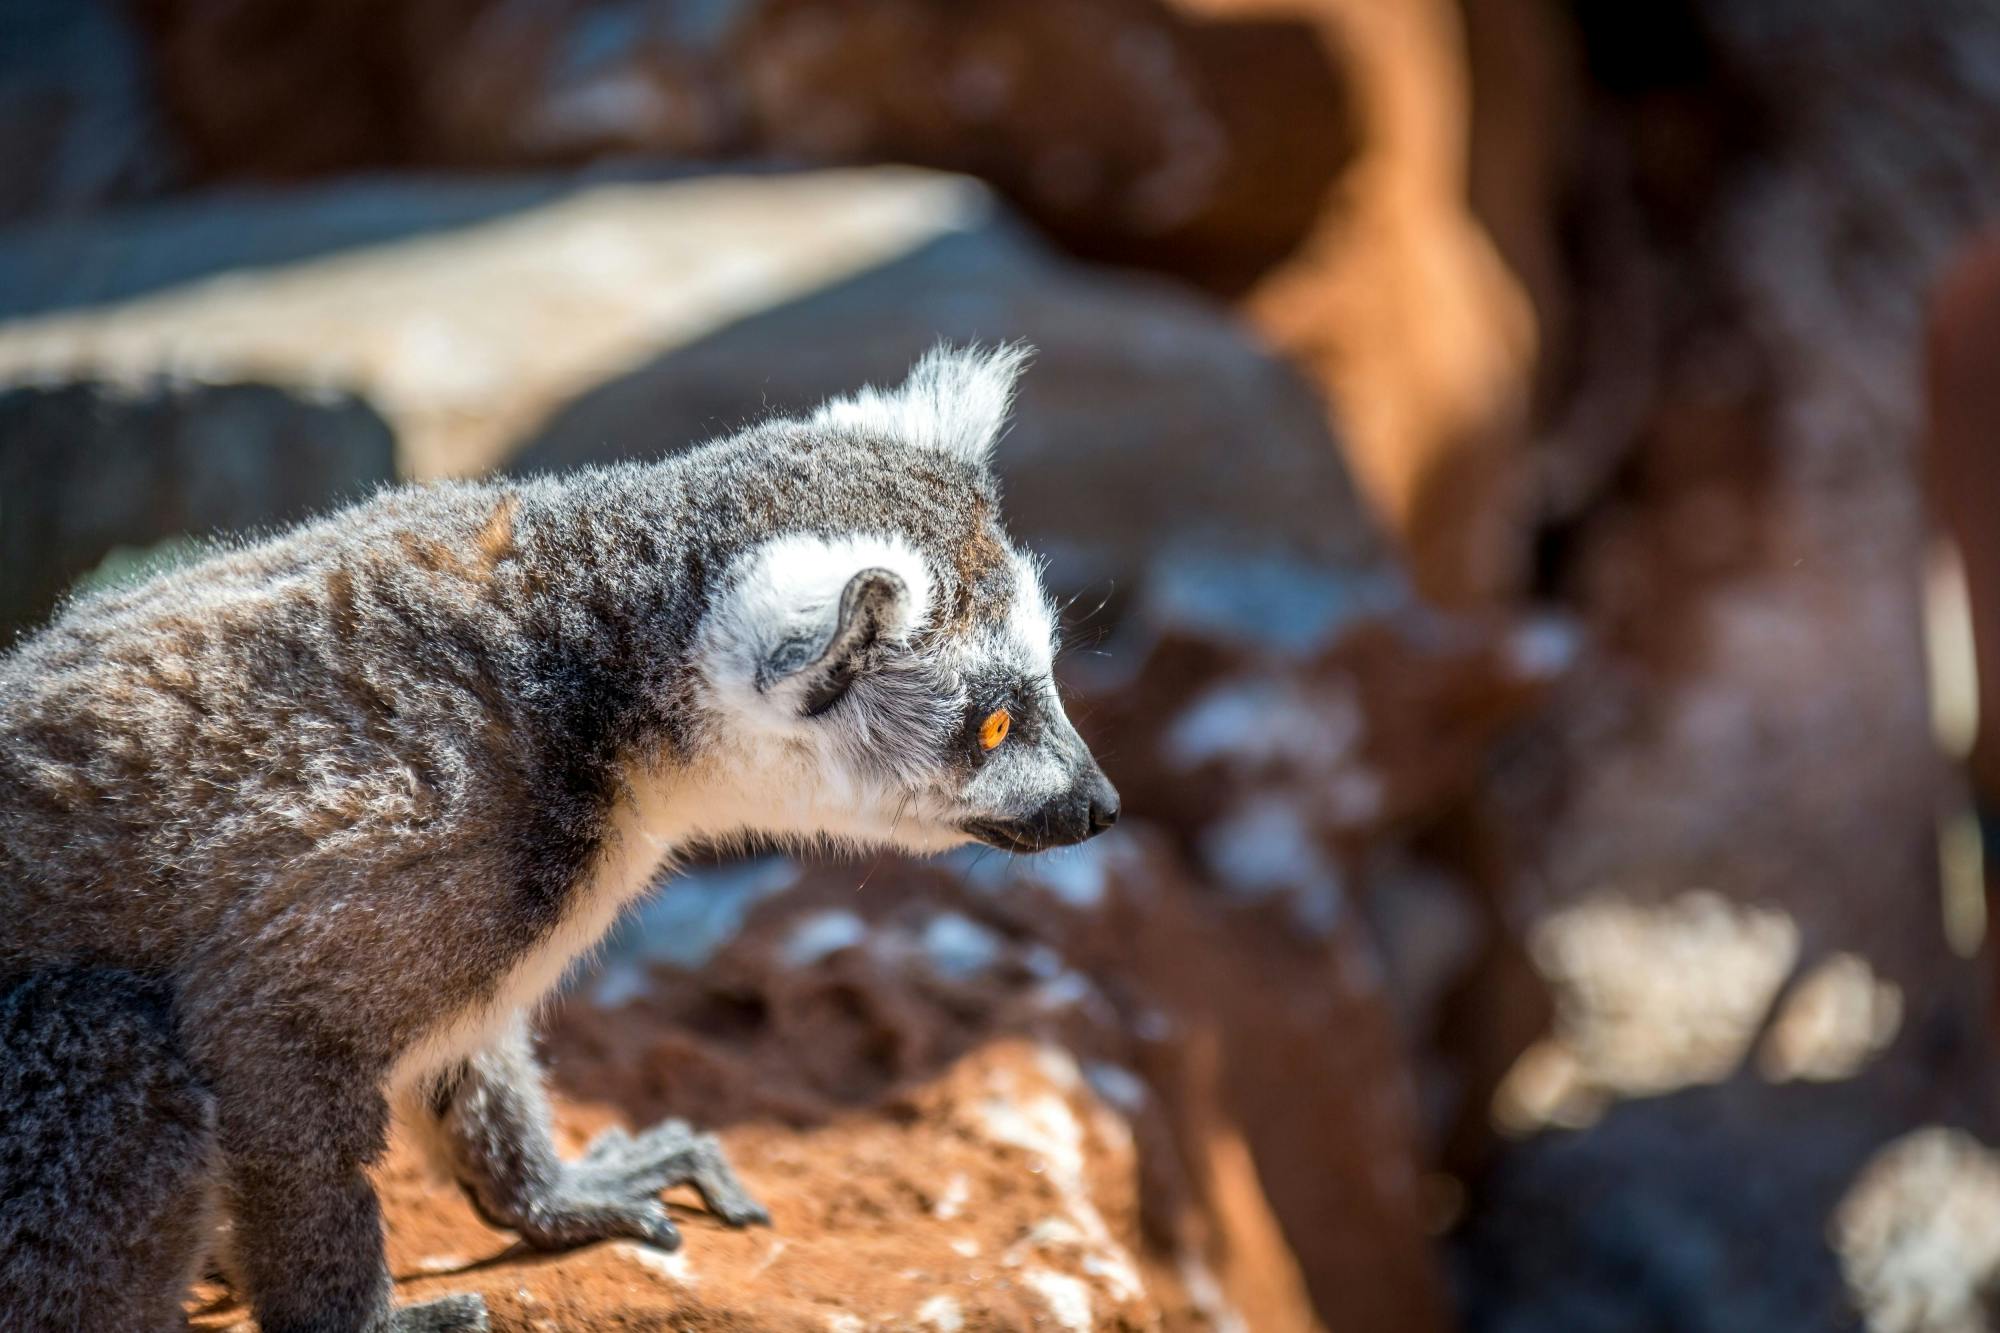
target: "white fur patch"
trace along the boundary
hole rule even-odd
[[[933,596],[933,582],[923,558],[907,540],[893,535],[863,533],[831,541],[803,533],[774,538],[744,556],[724,598],[710,613],[703,626],[698,664],[730,722],[753,734],[789,730],[798,709],[791,691],[759,688],[759,671],[775,647],[789,639],[831,632],[845,587],[861,570],[886,568],[901,580],[907,592],[882,628],[886,638],[902,642],[928,622]]]
[[[1014,596],[1008,610],[1007,622],[1008,632],[1023,657],[1023,664],[1033,674],[1052,675],[1056,638],[1055,613],[1041,585],[1039,570],[1033,560],[1015,553],[1016,584]]]
[[[827,402],[812,418],[812,426],[846,430],[940,452],[976,465],[986,462],[1010,411],[1015,384],[1032,353],[1026,345],[1014,344],[988,349],[939,346],[926,353],[901,385],[890,391],[867,386],[850,397]]]
[[[557,926],[511,968],[486,1002],[473,1005],[438,1022],[401,1055],[386,1082],[393,1102],[421,1092],[429,1080],[490,1045],[512,1020],[532,1010],[551,994],[571,966],[600,943],[621,911],[652,884],[668,861],[670,845],[650,836],[647,824],[626,814],[630,807],[621,804],[612,835],[600,849],[598,866],[587,888],[575,895]]]

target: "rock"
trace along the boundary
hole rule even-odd
[[[0,301],[30,314],[0,325],[0,382],[90,376],[138,383],[161,372],[363,394],[395,425],[407,472],[421,476],[488,468],[532,436],[517,466],[551,469],[690,446],[758,411],[802,407],[861,384],[898,378],[935,339],[1027,339],[1042,349],[1001,461],[1031,539],[1049,539],[1065,586],[1130,595],[1143,584],[1133,551],[1169,562],[1156,593],[1167,613],[1212,617],[1252,596],[1237,620],[1276,624],[1309,645],[1364,608],[1403,596],[1309,392],[1210,304],[1155,281],[1085,270],[1050,257],[998,212],[987,192],[964,178],[887,170],[597,185],[564,196],[551,181],[480,187],[405,183],[264,197],[212,196],[135,218],[17,233],[0,262]],[[1217,464],[1216,441],[1232,443],[1232,466]]]
[[[0,158],[8,167],[0,177],[0,224],[41,214],[72,216],[160,191],[180,180],[180,158],[151,86],[141,34],[121,6],[96,0],[11,0],[0,12]]]
[[[1416,584],[1430,598],[1448,606],[1491,604],[1525,588],[1535,493],[1526,450],[1529,400],[1537,356],[1535,311],[1471,206],[1466,124],[1471,96],[1459,6],[1440,0],[1385,5],[1363,0],[1186,0],[1188,7],[1215,14],[1273,13],[1310,20],[1341,53],[1359,124],[1367,126],[1332,198],[1294,252],[1262,274],[1244,296],[1244,310],[1261,331],[1323,387],[1338,414],[1356,479],[1403,548]]]
[[[743,1124],[723,1134],[738,1171],[772,1208],[773,1226],[739,1231],[720,1226],[692,1207],[676,1207],[685,1245],[671,1253],[620,1240],[546,1257],[518,1257],[511,1236],[486,1228],[456,1189],[443,1188],[402,1142],[375,1174],[384,1199],[390,1261],[403,1300],[473,1290],[486,1297],[496,1333],[565,1329],[770,1330],[774,1333],[822,1333],[831,1329],[953,1330],[1054,1328],[1071,1331],[1218,1327],[1189,1301],[1172,1271],[1142,1267],[1134,1138],[1061,1050],[1016,1040],[983,1047],[904,1092],[896,1105],[802,1128],[773,1124]],[[560,1137],[570,1151],[623,1116],[623,1106],[565,1101],[559,1110]],[[198,1328],[237,1328],[243,1314],[224,1289],[202,1289]],[[647,1027],[630,1024],[645,1059]]]
[[[887,171],[784,177],[718,177],[670,185],[610,184],[569,194],[549,180],[477,186],[411,182],[257,197],[207,196],[152,213],[18,233],[0,263],[0,292],[38,313],[0,325],[0,382],[86,377],[137,383],[164,372],[207,381],[261,381],[297,392],[334,390],[365,397],[396,429],[405,473],[422,477],[483,471],[565,400],[666,349],[904,254],[941,234],[985,226],[991,204],[977,185],[950,177]]]
[[[1927,1194],[1933,1213],[1956,1213],[1933,1232],[1935,1247],[1926,1255],[1917,1237],[1898,1255],[1895,1242],[1853,1244],[1845,1235],[1854,1193],[1875,1154],[1923,1116],[1936,1097],[1876,1068],[1837,1085],[1767,1084],[1750,1077],[1617,1105],[1589,1131],[1542,1134],[1501,1157],[1475,1197],[1471,1215],[1454,1242],[1466,1329],[1479,1333],[1558,1328],[1566,1333],[1607,1333],[1639,1327],[1676,1330],[1773,1329],[1834,1333],[1857,1328],[1856,1296],[1900,1282],[1963,1299],[1965,1269],[1925,1268],[1925,1259],[1974,1256],[1990,1249],[1977,1232],[1989,1184]],[[1890,1231],[1913,1200],[1909,1194],[1866,1206],[1875,1227]],[[1912,1194],[1937,1180],[1903,1177]]]
[[[1385,990],[1418,1067],[1428,1136],[1453,1167],[1472,1167],[1490,1144],[1488,1099],[1516,1058],[1545,1029],[1549,1011],[1545,984],[1533,971],[1505,913],[1511,860],[1482,826],[1480,808],[1496,754],[1538,708],[1577,650],[1571,633],[1555,621],[1510,627],[1441,616],[1412,604],[1353,623],[1324,648],[1304,657],[1175,632],[1163,635],[1134,667],[1107,679],[1090,673],[1088,657],[1073,670],[1072,700],[1131,808],[1164,822],[1214,894],[1270,911],[1302,939],[1322,939],[1359,924],[1380,946]]]
[[[1574,1128],[1592,1122],[1612,1097],[1652,1095],[1693,1084],[1720,1082],[1741,1069],[1798,957],[1797,926],[1784,914],[1737,907],[1712,894],[1692,893],[1661,907],[1643,907],[1615,901],[1590,902],[1556,913],[1538,925],[1533,937],[1534,961],[1557,991],[1556,1019],[1552,1036],[1523,1055],[1497,1097],[1494,1112],[1508,1131],[1522,1135],[1554,1124]]]
[[[1922,293],[1960,240],[2000,212],[1993,174],[2000,25],[1990,7],[1943,2],[1894,7],[1759,0],[1662,8],[1636,39],[1625,15],[1584,24],[1607,127],[1579,226],[1613,244],[1578,273],[1578,332],[1614,355],[1578,365],[1605,468],[1580,521],[1551,536],[1549,584],[1585,621],[1595,660],[1558,689],[1497,798],[1520,853],[1505,900],[1558,982],[1558,1032],[1518,1069],[1509,1102],[1597,1123],[1579,1132],[1543,1133],[1501,1156],[1467,1235],[1476,1328],[1853,1327],[1856,1315],[1822,1238],[1869,1152],[1917,1125],[1966,1117],[1990,1135],[1986,978],[1953,951],[1977,948],[1979,912],[1941,911],[1937,819],[1955,800],[1930,730],[1918,587],[1930,539],[1919,483]],[[1865,1312],[1897,1305],[1907,1282],[1958,1305],[1989,1276],[1983,1250],[1942,1234],[1912,1239],[1905,1273],[1850,1258]],[[1985,1186],[1929,1197],[1941,1215]]]
[[[604,7],[563,0],[374,6],[307,3],[288,25],[257,24],[241,0],[150,0],[155,73],[195,162],[211,177],[296,177],[367,166],[541,166],[637,154],[680,161],[907,162],[979,175],[1064,246],[1090,257],[1166,270],[1244,298],[1254,321],[1333,395],[1360,481],[1409,552],[1418,584],[1434,597],[1470,602],[1522,587],[1533,491],[1524,444],[1537,334],[1535,311],[1466,201],[1473,182],[1553,316],[1554,201],[1565,159],[1522,149],[1558,137],[1530,126],[1510,139],[1477,141],[1488,168],[1475,179],[1464,126],[1471,100],[1465,34],[1451,0],[1382,6],[1357,0],[1078,0],[938,6],[903,0],[833,11],[804,0],[760,0],[690,7],[649,0]],[[1560,84],[1562,26],[1530,0],[1482,6],[1474,35],[1510,34],[1501,69]],[[290,114],[301,95],[326,110],[311,118]],[[926,78],[883,78],[883,70],[921,70]]]
[[[1104,747],[1122,758],[1127,802],[1182,831],[1199,830],[1233,808],[1293,807],[1329,852],[1349,860],[1469,798],[1485,780],[1485,765],[1496,741],[1533,712],[1543,692],[1569,668],[1576,650],[1571,634],[1556,622],[1510,626],[1443,616],[1410,602],[1357,619],[1309,656],[1253,647],[1176,628],[1157,637],[1140,660],[1109,680],[1078,665],[1079,703]]]
[[[150,0],[156,75],[197,164],[210,176],[291,177],[366,166],[543,165],[621,153],[710,160],[755,156],[811,164],[899,161],[980,174],[1040,223],[1084,248],[1201,272],[1222,283],[1240,282],[1294,245],[1349,152],[1354,130],[1341,71],[1309,25],[1267,16],[1228,21],[1186,14],[1157,0],[931,6],[901,0],[840,12],[786,0],[695,7],[658,2],[591,7],[566,0],[382,6],[307,5],[291,25],[256,24],[238,0]],[[326,110],[310,119],[287,114],[302,95]],[[922,68],[933,77],[884,80],[882,70]]]
[[[1998,149],[2000,24],[1987,8],[1938,2],[1896,9],[1766,1],[1696,6],[1689,50],[1708,63],[1670,75],[1705,88],[1705,71],[1727,70],[1733,90],[1775,110],[1753,152],[1721,145],[1699,171],[1706,187],[1672,202],[1629,201],[1702,239],[1632,259],[1655,267],[1665,306],[1634,305],[1626,288],[1592,285],[1586,325],[1632,329],[1631,346],[1651,349],[1618,490],[1566,537],[1559,581],[1605,656],[1601,668],[1559,690],[1546,714],[1554,806],[1510,799],[1510,823],[1534,832],[1518,915],[1525,919],[1604,897],[1661,903],[1701,888],[1793,920],[1805,965],[1848,952],[1901,989],[1910,1016],[1963,1004],[1971,977],[1952,957],[1939,904],[1936,821],[1948,778],[1931,734],[1918,585],[1930,537],[1915,465],[1921,422],[1922,293],[1959,238],[2000,212],[2000,187],[1975,164]],[[1658,77],[1651,47],[1629,52],[1621,77]],[[1934,78],[1928,55],[1943,42],[1956,52],[1950,77]],[[1637,101],[1672,100],[1672,82]]]
[[[0,299],[30,313],[0,326],[0,383],[88,377],[137,384],[164,372],[209,381],[259,380],[297,392],[336,390],[365,397],[395,428],[406,474],[478,472],[523,447],[516,467],[545,470],[690,446],[758,411],[802,407],[866,382],[896,379],[935,339],[1029,339],[1042,350],[1000,461],[1023,537],[1050,554],[1066,591],[1144,608],[1147,622],[1321,646],[1362,613],[1404,603],[1406,593],[1350,486],[1311,392],[1207,302],[1156,281],[1077,268],[1047,255],[998,212],[985,190],[961,178],[888,170],[597,185],[564,196],[549,181],[478,187],[412,183],[266,197],[212,196],[147,215],[17,235],[0,262]]]
[[[387,424],[364,403],[337,393],[308,395],[261,384],[199,384],[165,381],[125,386],[91,381],[18,386],[0,391],[0,642],[45,617],[67,585],[116,553],[130,558],[171,539],[251,530],[292,521],[393,479],[393,440]]]

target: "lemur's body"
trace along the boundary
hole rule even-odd
[[[761,1218],[709,1141],[676,1126],[603,1142],[580,1164],[555,1159],[522,1016],[682,847],[758,833],[940,849],[972,837],[1027,847],[1084,837],[1115,815],[1115,799],[1064,719],[1049,682],[1051,624],[1034,572],[1001,532],[985,454],[1003,419],[1015,358],[935,355],[901,392],[834,403],[809,422],[775,422],[664,463],[518,483],[445,485],[391,492],[290,534],[76,606],[0,664],[0,996],[27,977],[164,988],[187,1097],[212,1099],[222,1204],[234,1225],[230,1263],[267,1332],[483,1327],[471,1300],[391,1313],[375,1203],[361,1168],[381,1150],[391,1104],[436,1129],[435,1144],[485,1213],[543,1244],[619,1235],[673,1243],[657,1189],[691,1179],[727,1221]],[[27,1017],[1,1037],[0,1154],[0,1311],[11,1328],[67,1328],[58,1296],[97,1276],[51,1273],[31,1242],[92,1213],[7,1200],[9,1148],[63,1115],[60,1092],[35,1098],[7,1082],[38,1030]],[[71,1174],[113,1194],[123,1187],[114,1149],[98,1141]],[[138,1070],[154,1057],[57,1043],[55,1062]],[[1013,749],[987,756],[975,726],[1001,706],[1017,721]]]

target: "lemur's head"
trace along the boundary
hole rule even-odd
[[[902,386],[830,402],[809,419],[773,423],[707,448],[705,461],[727,477],[726,524],[751,538],[731,562],[698,634],[695,673],[711,763],[736,795],[729,818],[741,832],[813,837],[930,852],[974,840],[1010,850],[1032,851],[1084,841],[1116,821],[1120,799],[1065,714],[1052,675],[1058,627],[1035,561],[1016,549],[998,522],[998,492],[987,458],[1003,426],[1026,349],[955,351],[941,347],[922,360]]]

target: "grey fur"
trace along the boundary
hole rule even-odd
[[[344,512],[139,585],[81,600],[0,663],[0,993],[10,993],[0,1055],[0,1233],[59,1235],[53,1255],[122,1246],[120,1263],[57,1273],[28,1260],[0,1264],[0,1325],[67,1330],[48,1294],[63,1284],[84,1309],[176,1299],[195,1252],[160,1267],[151,1255],[190,1243],[155,1207],[162,1192],[185,1195],[193,1217],[214,1157],[233,1238],[229,1264],[266,1333],[344,1333],[485,1327],[471,1298],[392,1312],[376,1201],[363,1172],[384,1146],[394,1081],[418,1064],[415,1103],[443,1159],[486,1214],[546,1246],[617,1236],[675,1243],[656,1191],[690,1180],[726,1222],[763,1220],[710,1141],[677,1125],[601,1139],[574,1164],[556,1158],[524,1024],[486,1011],[530,1002],[619,906],[609,865],[649,880],[687,838],[819,837],[937,847],[975,836],[1021,848],[1077,840],[1114,818],[1117,800],[1064,717],[1048,677],[1047,614],[1033,570],[1002,533],[984,451],[998,433],[1019,354],[933,354],[903,394],[865,394],[809,422],[772,422],[670,461],[512,483],[444,484],[387,491]],[[772,574],[786,553],[845,552],[859,534],[900,567],[841,569],[832,596]],[[1016,738],[990,756],[969,739],[1000,700],[1017,715]],[[118,1097],[162,1103],[108,1136],[87,1107]],[[680,839],[655,853],[637,846],[657,805]],[[17,1189],[29,1169],[65,1182],[63,1196]]]
[[[0,1107],[6,1118],[0,1152],[0,1302],[9,1330],[114,1330],[153,1333],[185,1327],[180,1301],[208,1235],[215,1151],[215,1103],[176,1048],[168,992],[127,973],[63,969],[44,972],[0,995]],[[147,1151],[133,1152],[135,1130],[142,1133]]]

